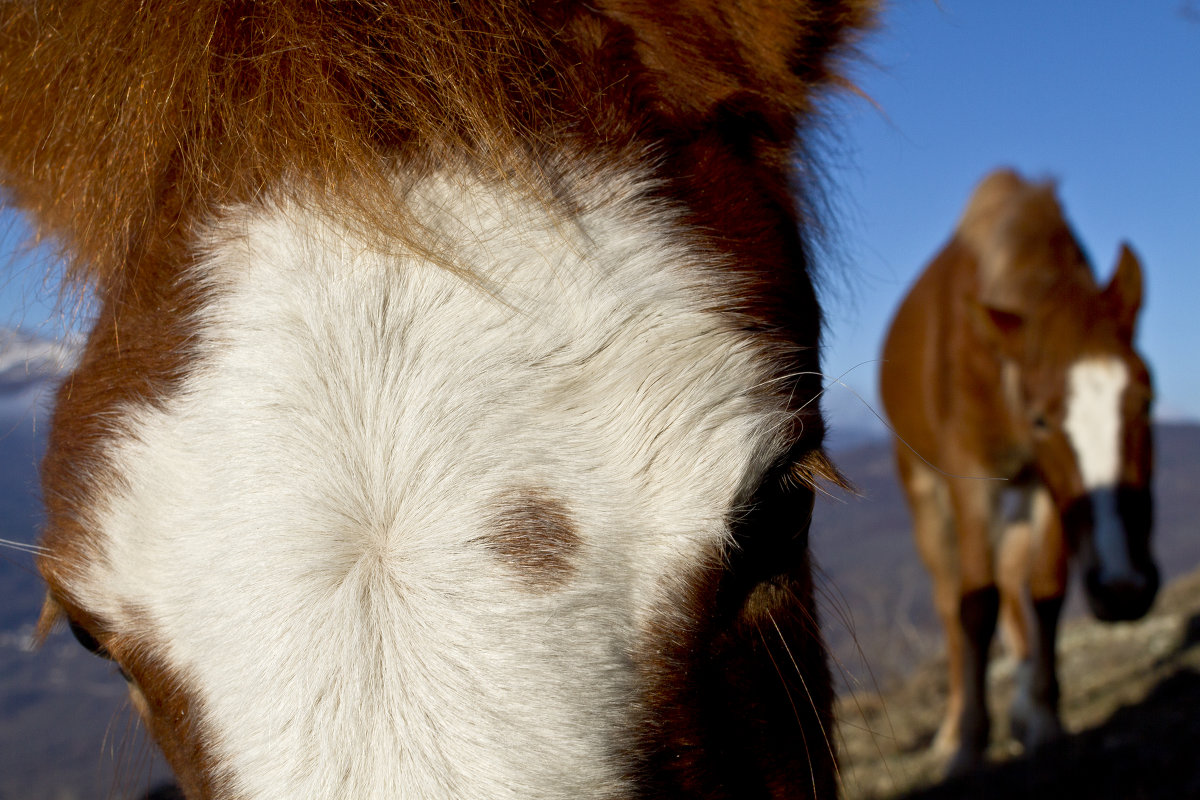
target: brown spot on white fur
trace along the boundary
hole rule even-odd
[[[561,586],[569,579],[572,569],[571,557],[581,543],[567,508],[547,490],[538,487],[515,491],[510,495],[497,500],[495,510],[487,522],[488,532],[481,537],[481,542],[524,582],[533,589],[550,590]]]

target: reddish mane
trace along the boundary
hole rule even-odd
[[[251,200],[284,175],[303,175],[329,193],[363,181],[370,187],[395,168],[466,158],[507,170],[506,153],[574,139],[615,152],[646,144],[635,137],[650,129],[668,153],[693,139],[698,145],[726,113],[758,121],[757,143],[777,170],[787,161],[797,126],[794,115],[812,112],[813,90],[836,75],[827,56],[868,21],[869,2],[840,3],[836,13],[810,11],[807,18],[782,7],[765,20],[710,2],[685,3],[650,14],[636,3],[598,2],[607,17],[581,13],[574,4],[515,2],[365,2],[328,6],[286,3],[164,2],[6,3],[0,23],[0,170],[16,204],[29,212],[43,233],[61,237],[75,276],[106,286],[144,261],[174,256],[193,222],[223,205]],[[373,215],[381,192],[370,192],[359,210]]]

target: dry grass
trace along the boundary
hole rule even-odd
[[[907,797],[952,798],[1094,796],[1120,798],[1200,797],[1200,766],[1195,755],[1200,749],[1200,575],[1199,571],[1174,582],[1163,593],[1151,615],[1136,623],[1104,625],[1088,619],[1066,624],[1059,643],[1063,717],[1069,736],[1031,758],[1009,737],[1006,707],[1013,690],[1011,661],[993,662],[990,697],[994,716],[991,768],[959,780],[938,784],[941,767],[927,749],[939,723],[945,700],[944,663],[928,662],[884,695],[861,692],[841,699],[839,728],[844,797],[850,800]]]

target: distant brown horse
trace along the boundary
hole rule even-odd
[[[990,174],[976,190],[953,236],[924,272],[899,309],[884,346],[880,393],[897,435],[896,458],[913,516],[917,547],[934,580],[935,603],[946,629],[949,660],[949,705],[934,746],[952,754],[950,772],[966,770],[981,760],[990,734],[984,693],[987,655],[999,615],[1019,663],[1019,685],[1012,709],[1013,731],[1027,747],[1035,747],[1060,733],[1054,642],[1072,556],[1083,574],[1090,607],[1101,620],[1130,620],[1147,613],[1160,583],[1151,554],[1151,375],[1132,344],[1143,291],[1138,258],[1123,244],[1111,283],[1099,289],[1085,255],[1065,220],[1051,184],[1028,182],[1010,170]]]

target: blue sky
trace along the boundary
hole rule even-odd
[[[1007,163],[1031,175],[1058,177],[1067,212],[1102,277],[1108,277],[1120,240],[1127,239],[1142,257],[1147,276],[1147,302],[1140,333],[1141,345],[1155,371],[1162,414],[1200,418],[1200,372],[1196,371],[1200,291],[1200,0],[1004,0],[894,0],[884,12],[881,28],[864,46],[871,63],[856,69],[855,79],[875,105],[856,99],[837,103],[831,127],[837,138],[829,153],[831,193],[837,224],[824,296],[829,322],[825,368],[833,376],[876,357],[885,326],[907,285],[948,235],[973,185],[988,169]],[[61,329],[63,319],[43,281],[43,265],[22,268],[19,261],[0,273],[0,322],[53,333]],[[844,381],[874,403],[876,362],[853,370]],[[844,390],[832,389],[829,405],[836,408],[857,404]],[[5,237],[0,252],[12,252],[12,237]],[[6,215],[0,226],[3,238],[12,219]]]
[[[829,324],[824,370],[834,375],[875,358],[893,310],[910,282],[947,238],[974,184],[991,168],[1010,164],[1029,175],[1057,177],[1066,211],[1103,281],[1109,277],[1120,241],[1128,239],[1142,259],[1148,289],[1138,340],[1155,373],[1161,415],[1200,418],[1200,374],[1196,370],[1200,291],[1200,2],[1183,0],[1007,0],[1001,3],[972,0],[895,0],[884,13],[882,28],[864,46],[872,64],[855,72],[857,83],[874,100],[839,103],[834,123],[840,138],[833,150],[832,195],[841,224],[824,296]],[[874,400],[877,362],[853,370],[844,381],[868,399]],[[843,389],[831,389],[828,405],[838,410],[856,404]]]

